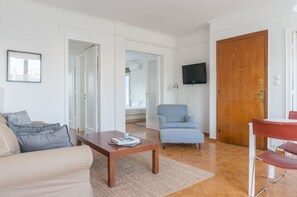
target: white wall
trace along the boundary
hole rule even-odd
[[[188,110],[190,115],[194,115],[194,117],[200,130],[205,132],[209,132],[209,84],[209,33],[208,29],[203,31],[198,32],[179,38],[176,43],[177,49],[175,55],[176,76],[176,81],[179,85],[178,89],[173,91],[177,91],[176,99],[177,103],[182,104],[188,105]],[[195,63],[199,63],[202,62],[206,62],[207,68],[207,84],[187,85],[183,85],[182,78],[182,65],[192,64]]]
[[[1,28],[0,35],[0,87],[4,87],[5,91],[4,100],[4,111],[7,112],[26,109],[33,120],[43,120],[47,122],[55,122],[66,123],[68,119],[68,101],[67,81],[68,59],[64,59],[68,51],[67,43],[67,39],[80,40],[99,44],[101,53],[100,66],[100,88],[101,130],[125,130],[125,103],[124,82],[125,72],[124,68],[125,60],[125,52],[126,48],[132,49],[139,49],[145,52],[148,51],[154,54],[161,54],[164,58],[164,69],[168,70],[167,74],[162,73],[162,85],[161,89],[162,97],[165,101],[171,102],[171,93],[165,90],[165,86],[172,82],[173,69],[170,68],[173,63],[173,56],[174,38],[166,35],[137,28],[113,21],[109,21],[49,7],[33,4],[29,1],[13,0],[8,1],[0,1],[0,24]],[[26,83],[18,83],[6,82],[6,50],[8,49],[42,53],[42,83],[38,84]]]
[[[293,13],[292,8],[295,2],[294,0],[284,0],[273,4],[224,17],[210,22],[210,100],[210,120],[209,125],[211,138],[216,138],[216,41],[227,38],[263,30],[268,29],[268,106],[268,117],[277,118],[282,118],[286,117],[286,28],[297,28],[297,13]],[[275,86],[273,82],[275,75],[280,75],[281,78],[279,86]]]

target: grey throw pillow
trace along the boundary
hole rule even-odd
[[[16,135],[20,133],[37,133],[48,130],[57,130],[61,128],[60,124],[59,123],[53,124],[34,124],[18,125],[12,124],[14,123],[7,122],[8,127],[13,131]]]
[[[28,114],[25,110],[22,111],[10,113],[3,113],[3,115],[7,120],[7,121],[16,125],[20,125],[31,124],[31,122],[30,118]]]
[[[39,133],[21,133],[17,134],[17,138],[20,145],[21,151],[22,152],[26,152],[44,150],[56,148],[67,147],[71,147],[72,145],[71,141],[70,140],[70,136],[68,132],[68,129],[66,125],[64,125],[59,129],[55,131],[53,130],[49,130],[43,131]]]

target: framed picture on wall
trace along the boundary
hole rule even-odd
[[[37,83],[41,83],[41,72],[42,54],[37,53],[25,52],[21,51],[7,50],[7,81],[12,82],[24,82]]]

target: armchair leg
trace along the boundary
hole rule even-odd
[[[196,143],[196,148],[200,150],[201,150],[201,144],[200,143]]]

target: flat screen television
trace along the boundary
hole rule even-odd
[[[206,71],[206,64],[205,62],[203,63],[199,63],[195,64],[187,65],[182,66],[183,80],[183,84],[203,84],[207,82]]]

